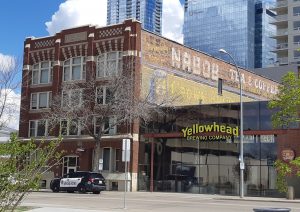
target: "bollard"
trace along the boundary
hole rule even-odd
[[[287,197],[287,199],[292,200],[294,199],[294,187],[292,186],[288,186]]]

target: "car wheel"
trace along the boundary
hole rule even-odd
[[[59,185],[58,187],[57,185],[53,187],[52,190],[54,192],[59,192]]]
[[[84,185],[80,184],[78,186],[78,192],[81,193],[86,193],[86,189]]]
[[[100,191],[93,191],[93,194],[100,194]]]

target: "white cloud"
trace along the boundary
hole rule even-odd
[[[18,62],[16,58],[17,57],[6,55],[0,53],[0,87],[2,90],[0,89],[0,110],[2,110],[4,102],[5,96],[7,96],[7,100],[5,103],[5,105],[3,113],[0,118],[0,124],[4,124],[4,125],[14,129],[18,129],[19,127],[19,123],[20,101],[20,94],[15,93],[15,91],[11,89],[4,89],[9,87],[10,85],[14,86],[18,84],[17,82],[11,81],[9,80],[13,80],[17,81],[17,75],[15,76],[14,74],[18,74],[17,64]],[[7,76],[16,77],[16,78],[6,78]],[[6,83],[8,83],[9,82],[8,86]],[[9,74],[11,73],[12,75]]]
[[[52,35],[64,29],[84,25],[90,24],[94,25],[105,26],[106,24],[107,0],[67,0],[59,6],[59,10],[52,15],[51,21],[45,23],[48,31],[50,35]]]
[[[51,36],[52,35],[64,29],[83,25],[90,24],[102,26],[106,25],[107,4],[107,0],[68,0],[60,5],[58,11],[52,15],[51,21],[47,22],[46,23],[47,30]],[[184,17],[184,12],[183,7],[180,2],[180,0],[163,0],[162,35],[170,39],[174,40],[178,42],[183,43],[183,38],[182,29]]]
[[[18,129],[19,127],[19,123],[20,105],[20,101],[21,97],[19,93],[18,95],[14,90],[8,89],[4,89],[0,91],[0,96],[3,97],[5,96],[3,95],[7,95],[7,102],[5,103],[5,107],[3,115],[0,118],[0,123],[3,124],[8,127],[15,129]],[[0,107],[2,107],[3,106],[2,97],[0,100]]]
[[[5,72],[13,69],[16,68],[16,58],[12,56],[8,55],[3,55],[5,54],[0,53],[0,71]]]
[[[179,0],[164,0],[163,2],[162,29],[162,34],[163,36],[176,41],[180,43],[183,43],[183,37],[182,30],[184,18],[184,9]]]

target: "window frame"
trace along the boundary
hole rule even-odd
[[[48,136],[48,120],[42,119],[38,119],[36,120],[29,120],[29,126],[28,133],[28,137],[43,137]],[[38,135],[38,126],[40,121],[45,121],[45,127],[44,131],[45,131],[44,135]],[[31,135],[31,130],[33,129],[34,131],[34,135]],[[34,128],[31,127],[31,123],[34,123]]]
[[[79,57],[73,57],[69,58],[63,62],[63,69],[62,78],[62,82],[68,82],[75,81],[86,80],[86,57],[82,56],[77,56]],[[73,79],[73,73],[74,69],[72,68],[79,66],[80,66],[80,79]],[[65,79],[65,76],[66,68],[70,68],[69,69],[68,79]],[[74,60],[80,58],[80,63],[74,63]]]
[[[79,136],[83,134],[82,131],[82,125],[80,119],[62,119],[61,118],[60,123],[59,134],[62,136]],[[77,124],[77,134],[70,134],[71,130],[70,131],[71,123],[75,120],[76,120]],[[66,127],[66,134],[62,134],[62,122],[63,122],[66,121],[66,124],[67,122],[65,129]]]
[[[52,83],[53,79],[53,61],[41,61],[41,62],[33,64],[32,66],[31,75],[31,85],[44,85]],[[42,70],[48,70],[48,82],[41,82],[41,74]],[[37,83],[35,83],[34,77],[34,73],[37,73]],[[47,68],[43,68],[42,65],[44,63],[48,63],[48,67]],[[38,66],[36,69],[35,66]]]
[[[71,102],[72,100],[73,91],[74,92],[79,91],[79,103],[77,104],[75,103],[75,105],[80,106],[82,105],[83,101],[83,88],[79,88],[81,89],[64,90],[62,90],[61,95],[61,107],[66,107],[64,103],[65,100],[64,95],[68,96],[67,97],[67,102],[68,104],[66,105],[72,104],[75,102]]]
[[[112,77],[117,76],[120,74],[120,70],[122,70],[123,64],[123,52],[121,51],[111,51],[109,52],[103,53],[99,55],[98,55],[97,59],[96,70],[96,78]],[[116,69],[113,75],[111,72],[110,74],[108,69],[107,69],[109,62],[111,62],[114,61],[116,62]],[[111,53],[116,53],[116,58],[114,59],[108,59],[108,54],[113,54]],[[100,71],[100,65],[101,61],[103,64],[103,70]]]
[[[49,109],[51,107],[52,101],[52,91],[48,91],[44,92],[37,92],[31,93],[30,104],[30,110],[38,110]],[[47,100],[46,107],[42,107],[41,109],[40,104],[40,96],[41,94],[45,94],[45,92],[47,96]],[[36,104],[36,108],[33,108],[33,96],[36,95],[36,99],[35,104]]]
[[[223,79],[222,78],[218,78],[218,95],[221,96],[223,95]]]
[[[109,102],[109,98],[108,98],[109,96],[107,94],[110,89],[108,86],[100,86],[96,87],[96,93],[95,100],[96,104],[101,105],[107,105]],[[101,97],[98,94],[100,89],[102,89],[102,93]],[[102,103],[100,102],[99,104],[98,99],[100,98],[102,98]]]
[[[116,117],[114,116],[109,116],[111,117],[107,117],[108,121],[108,123],[104,123],[104,126],[102,126],[102,131],[106,129],[105,125],[109,124],[107,125],[110,125],[107,127],[110,127],[112,122],[114,121],[112,120],[116,120]],[[102,134],[105,135],[116,135],[117,133],[117,125],[113,126],[115,127],[109,129],[108,132]],[[101,127],[98,125],[96,125],[96,121],[98,117],[101,117],[99,116],[94,116],[93,124],[94,128],[94,135],[96,135],[97,129],[97,127]]]

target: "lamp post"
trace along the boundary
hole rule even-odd
[[[240,197],[243,198],[244,198],[244,161],[244,157],[243,138],[243,111],[242,92],[242,86],[241,73],[233,57],[227,51],[223,49],[219,49],[219,52],[225,54],[226,54],[230,57],[234,64],[237,71],[239,77],[240,91]]]

